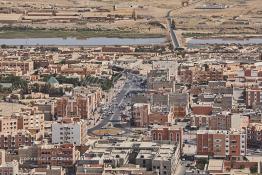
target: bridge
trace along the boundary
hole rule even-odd
[[[180,45],[177,38],[175,31],[172,26],[172,16],[171,18],[170,13],[174,10],[170,10],[169,12],[168,10],[167,16],[166,16],[168,24],[168,28],[171,40],[172,45],[174,50],[180,48]]]
[[[189,4],[189,0],[182,0],[182,6],[168,11],[166,16],[168,28],[171,40],[172,45],[174,50],[179,49],[180,47],[180,45],[178,41],[177,36],[175,32],[175,27],[176,29],[175,25],[173,30],[172,22],[172,18],[173,19],[171,15],[171,12],[175,10],[178,11],[180,10],[196,4],[204,0],[197,0],[193,1],[190,3]]]

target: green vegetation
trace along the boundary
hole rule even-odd
[[[252,166],[254,167],[250,167],[250,171],[253,175],[254,174],[258,172],[258,167],[256,166]]]
[[[137,31],[112,30],[95,29],[79,29],[75,30],[55,29],[47,29],[39,28],[13,27],[4,27],[0,28],[0,38],[7,38],[5,39],[12,38],[53,38],[57,37],[62,38],[72,37],[79,38],[102,37],[109,37],[130,38],[138,38],[143,37],[141,38],[154,37],[163,37],[163,35],[159,34],[154,34],[140,33]]]
[[[121,73],[117,73],[117,74],[112,75],[112,78],[111,79],[105,78],[101,79],[97,77],[89,76],[84,79],[81,83],[81,84],[85,86],[88,85],[97,85],[101,87],[103,91],[104,90],[108,90],[114,86],[114,82],[118,80],[120,77],[121,79],[122,74]]]
[[[53,75],[49,75],[42,78],[42,81],[47,82],[50,78],[51,77],[55,77],[58,82],[62,84],[72,84],[75,86],[88,86],[88,85],[92,86],[92,85],[96,86],[100,86],[102,89],[103,90],[108,90],[113,87],[115,81],[119,80],[121,78],[122,74],[121,73],[117,73],[112,75],[111,79],[107,78],[101,78],[93,76],[88,76],[82,80],[80,80],[77,78],[73,78],[60,75],[59,76]],[[33,92],[37,92],[50,93],[49,91],[50,87],[40,87],[37,85],[33,85],[35,86],[31,88]]]
[[[205,165],[208,164],[208,160],[204,158],[200,158],[202,159],[198,159],[196,163],[196,167],[201,170],[204,170]]]
[[[8,90],[10,91],[14,90],[21,89],[24,91],[26,91],[28,89],[28,85],[26,80],[23,80],[21,77],[17,76],[9,75],[7,76],[1,76],[0,79],[0,83],[10,83],[12,84],[11,89],[3,89],[3,88],[1,85],[0,91]]]
[[[55,77],[57,81],[61,84],[74,84],[72,85],[76,86],[80,85],[80,82],[78,78],[73,78],[60,75],[58,76],[54,75],[51,75],[43,77],[43,81],[46,82],[48,81],[50,77]]]
[[[49,94],[50,97],[59,97],[64,95],[64,91],[63,88],[53,88],[49,85],[51,84],[45,84],[44,86],[40,86],[40,85],[36,83],[37,84],[33,84],[31,87],[31,91],[34,92],[39,92],[47,94]]]

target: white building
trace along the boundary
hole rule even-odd
[[[78,120],[76,120],[72,118],[65,118],[61,120],[62,121],[52,123],[52,143],[55,144],[61,144],[70,143],[78,146],[79,145],[84,144],[86,141],[86,133],[87,131],[86,126],[87,126],[85,122],[82,120],[76,119]]]

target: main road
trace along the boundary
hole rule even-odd
[[[134,89],[139,89],[135,83],[133,81],[137,79],[139,77],[137,76],[132,74],[128,74],[127,72],[127,79],[124,85],[120,91],[113,99],[114,99],[110,104],[109,111],[112,111],[112,114],[106,114],[106,115],[97,125],[87,130],[88,134],[95,135],[94,132],[95,131],[101,129],[111,122],[112,123],[116,123],[121,121],[121,116],[122,110],[118,107],[122,105],[126,98],[126,94],[127,94]],[[122,130],[126,132],[130,131],[130,130],[126,128],[122,128]]]

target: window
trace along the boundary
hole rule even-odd
[[[162,136],[161,133],[158,133],[158,140],[162,140]]]
[[[153,135],[153,139],[156,140],[157,140],[157,137],[155,132]]]
[[[170,133],[170,139],[172,142],[173,138],[173,133]]]

